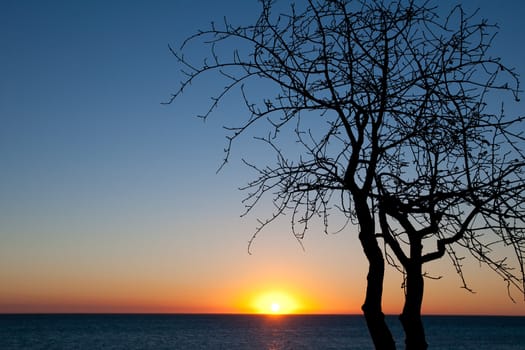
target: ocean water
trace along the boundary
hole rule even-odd
[[[358,350],[373,349],[363,317],[346,315],[298,316],[224,315],[122,315],[0,315],[0,350],[34,349],[230,349],[258,349],[273,350],[296,349],[354,349]],[[426,316],[424,320],[430,349],[483,350],[525,350],[525,317]],[[387,320],[391,326],[399,349],[403,349],[402,331],[396,316],[389,316]]]

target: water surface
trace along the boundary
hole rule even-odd
[[[319,350],[334,349],[373,350],[363,317],[355,315],[316,315],[272,316],[250,315],[59,315],[48,315],[0,315],[0,349],[14,350],[23,349],[234,349],[264,349],[268,350],[305,349]],[[525,350],[525,317],[436,316],[426,316],[424,320],[430,349],[483,350]],[[403,333],[396,316],[388,316],[388,320],[398,344],[398,349],[403,349]]]

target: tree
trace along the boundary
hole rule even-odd
[[[265,227],[285,213],[291,213],[293,234],[302,239],[312,220],[320,218],[327,232],[331,213],[338,212],[359,226],[359,240],[369,264],[365,299],[362,307],[372,339],[377,349],[395,349],[394,340],[385,322],[381,306],[386,257],[406,274],[406,300],[401,319],[405,330],[407,348],[425,349],[426,344],[420,313],[423,294],[423,263],[449,254],[461,277],[461,258],[450,244],[460,244],[479,260],[487,263],[513,285],[521,287],[523,280],[523,154],[520,149],[523,138],[514,131],[522,119],[487,113],[485,102],[491,92],[518,92],[517,75],[497,59],[487,55],[494,27],[483,21],[476,23],[457,6],[443,20],[426,1],[421,6],[412,0],[390,2],[359,0],[310,1],[303,7],[292,6],[287,14],[273,15],[274,1],[262,0],[262,13],[254,25],[235,26],[227,21],[189,37],[178,50],[170,49],[186,73],[178,91],[171,96],[170,104],[203,74],[218,74],[224,81],[224,88],[212,100],[210,108],[202,117],[207,118],[228,94],[239,92],[250,116],[238,126],[230,127],[224,162],[228,161],[232,145],[239,136],[255,130],[265,130],[257,139],[267,144],[276,156],[276,164],[263,166],[247,162],[260,175],[247,186],[246,210],[252,211],[263,197],[271,196],[277,209],[266,219],[261,220],[253,238]],[[521,269],[517,275],[500,260],[493,260],[487,251],[492,245],[481,228],[485,226],[505,243],[510,241]],[[210,56],[197,65],[183,54],[190,43],[210,45]],[[263,83],[273,85],[263,96],[251,94],[250,87]],[[436,243],[437,249],[424,254],[423,242],[428,237]],[[292,135],[296,142],[292,150],[287,143]],[[516,162],[508,157],[511,152],[518,156]],[[493,142],[501,140],[506,143],[500,146]]]

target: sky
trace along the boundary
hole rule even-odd
[[[195,117],[208,103],[214,81],[196,83],[178,103],[162,105],[179,86],[181,68],[168,50],[168,44],[177,48],[185,37],[226,16],[234,23],[246,24],[258,17],[259,5],[255,0],[58,1],[0,0],[0,313],[27,312],[218,312],[222,313],[267,312],[278,304],[282,312],[317,313],[360,313],[366,283],[366,261],[357,240],[357,227],[351,227],[340,233],[327,235],[314,228],[303,240],[304,251],[291,234],[286,216],[260,234],[248,255],[247,245],[257,225],[256,219],[270,213],[267,205],[242,218],[244,193],[238,189],[255,175],[239,160],[244,156],[261,160],[264,156],[247,137],[234,148],[230,163],[217,173],[226,143],[224,126],[232,116],[243,115],[242,101],[223,107],[205,123]],[[475,294],[466,292],[446,260],[426,266],[431,275],[443,277],[439,280],[427,280],[423,310],[427,314],[486,314],[525,315],[523,298],[515,294],[516,304],[507,297],[506,286],[493,273],[473,262],[466,264],[466,277]],[[502,26],[494,50],[525,77],[525,48],[521,43],[525,30],[522,21],[525,4],[521,1],[463,0],[466,9],[480,8],[481,14]],[[384,312],[400,314],[403,296],[401,275],[389,268],[385,282]],[[523,111],[523,103],[509,108],[508,113]]]

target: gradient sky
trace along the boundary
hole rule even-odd
[[[168,50],[168,43],[177,47],[186,36],[226,16],[233,22],[248,23],[257,17],[260,6],[256,0],[56,1],[0,0],[0,312],[258,312],[275,300],[296,312],[337,313],[359,313],[365,289],[366,261],[357,242],[355,227],[331,236],[312,230],[304,240],[304,252],[290,232],[287,217],[260,234],[249,256],[246,245],[256,226],[256,214],[241,218],[243,193],[237,190],[254,175],[239,162],[241,156],[262,157],[249,138],[242,139],[233,153],[232,162],[217,174],[226,137],[221,127],[231,116],[242,115],[242,103],[227,106],[205,123],[192,116],[202,111],[212,91],[206,88],[211,82],[198,83],[176,105],[161,105],[179,85],[179,68]],[[525,303],[517,293],[515,305],[508,299],[505,284],[475,262],[466,266],[467,278],[476,294],[465,292],[446,260],[426,266],[433,275],[444,275],[440,281],[427,280],[424,308],[425,313],[525,315]],[[469,9],[480,7],[483,15],[502,25],[494,50],[525,77],[524,1],[471,0],[461,2]],[[389,269],[383,309],[388,313],[400,313],[402,299],[401,276]],[[508,114],[523,111],[523,103],[508,109]],[[264,206],[254,213],[263,216],[269,212]]]

